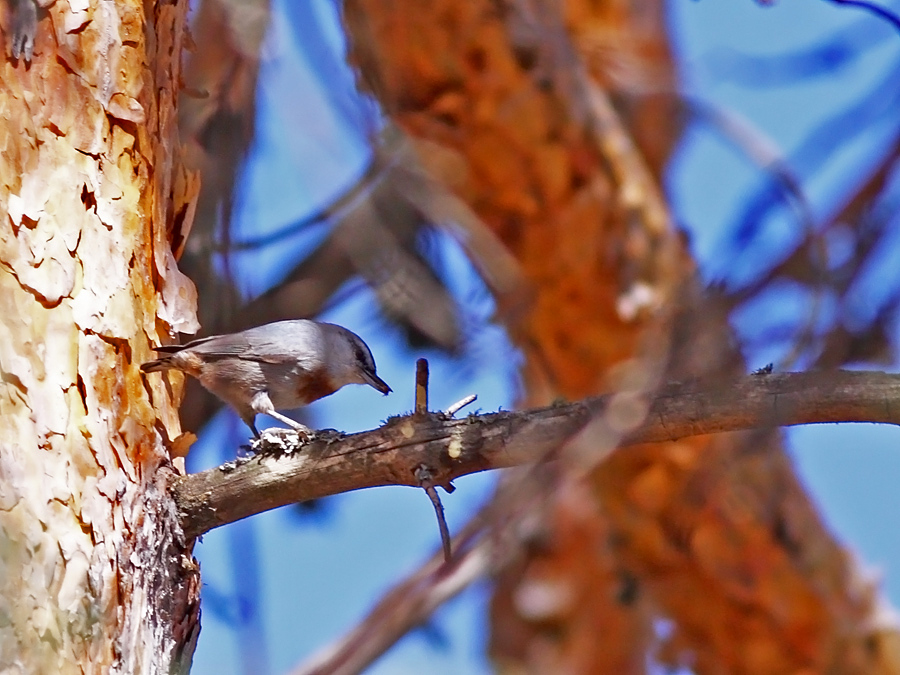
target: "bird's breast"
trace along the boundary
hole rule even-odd
[[[324,369],[311,373],[307,373],[298,378],[296,393],[301,405],[306,405],[310,403],[333,393],[339,389]]]

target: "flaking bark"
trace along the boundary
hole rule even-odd
[[[196,327],[194,286],[177,270],[168,240],[190,222],[197,178],[183,169],[176,132],[175,113],[187,2],[145,3],[126,0],[113,3],[42,3],[31,64],[7,58],[0,62],[0,149],[0,372],[0,671],[14,673],[175,673],[188,670],[199,627],[199,573],[179,527],[166,485],[172,470],[165,443],[178,437],[177,389],[148,388],[136,365],[150,356],[149,343],[167,339],[159,330],[191,331]]]

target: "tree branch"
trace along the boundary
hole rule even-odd
[[[269,437],[255,445],[258,455],[240,464],[232,463],[175,480],[173,490],[186,536],[194,537],[222,525],[286,504],[374,486],[391,485],[420,486],[415,473],[423,464],[430,469],[434,485],[445,485],[461,475],[535,462],[565,442],[600,414],[616,425],[615,412],[627,407],[630,415],[645,413],[643,423],[627,436],[624,444],[668,441],[694,435],[767,427],[820,423],[865,422],[900,424],[900,375],[873,372],[825,371],[817,372],[750,375],[727,383],[671,383],[661,388],[648,404],[626,393],[595,397],[579,402],[515,412],[498,412],[457,420],[440,413],[391,418],[378,429],[347,436],[327,434],[299,449],[290,436]]]

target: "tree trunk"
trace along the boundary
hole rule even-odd
[[[646,346],[670,343],[668,376],[679,379],[728,377],[745,368],[729,331],[726,312],[699,291],[689,254],[669,219],[659,186],[663,164],[679,133],[672,107],[675,74],[668,52],[662,3],[445,0],[424,3],[348,0],[344,4],[352,57],[362,80],[421,151],[422,159],[511,251],[529,285],[531,300],[502,315],[525,358],[522,370],[528,404],[544,404],[561,395],[573,400],[602,389],[638,387],[660,375],[645,360]],[[503,669],[519,672],[643,673],[654,656],[673,668],[688,662],[696,673],[823,672],[896,672],[895,632],[880,627],[878,595],[822,524],[794,475],[777,433],[704,437],[617,452],[579,484],[561,479],[535,545],[498,577],[491,610],[491,653]],[[656,634],[662,618],[670,629],[664,637]],[[674,319],[662,331],[657,316]]]
[[[150,355],[149,344],[169,337],[159,331],[194,331],[195,297],[191,283],[177,271],[168,241],[182,236],[190,223],[198,180],[181,165],[175,115],[187,3],[57,2],[40,11],[32,62],[7,58],[0,67],[0,101],[4,122],[0,132],[0,209],[5,214],[0,229],[0,369],[3,383],[0,415],[0,671],[15,673],[166,673],[187,671],[199,627],[199,572],[180,532],[166,484],[174,469],[165,447],[180,436],[176,405],[181,386],[144,381],[137,366]],[[13,16],[2,29],[8,37]]]

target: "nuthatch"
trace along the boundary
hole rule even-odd
[[[311,432],[308,428],[276,411],[297,408],[334,393],[348,383],[368,384],[385,395],[393,391],[376,373],[376,367],[370,350],[363,340],[353,332],[333,324],[301,319],[275,322],[236,333],[203,338],[184,345],[161,346],[154,349],[168,355],[141,365],[142,372],[176,369],[197,378],[204,387],[233,407],[258,438],[259,433],[255,425],[255,414],[268,414],[306,435]]]

